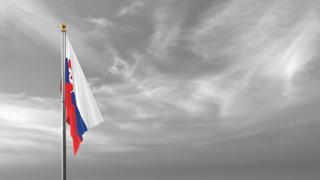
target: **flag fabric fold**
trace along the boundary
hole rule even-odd
[[[70,134],[73,140],[74,155],[76,155],[81,143],[83,139],[83,134],[89,129],[95,126],[104,121],[100,111],[88,84],[77,58],[75,53],[72,47],[68,37],[66,39],[66,47],[65,70],[65,95],[66,117],[67,122],[70,126]]]

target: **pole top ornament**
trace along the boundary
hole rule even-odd
[[[61,32],[66,32],[66,24],[61,23],[63,24],[60,25],[61,29]]]

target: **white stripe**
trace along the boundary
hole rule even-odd
[[[92,93],[90,89],[87,81],[82,70],[75,53],[72,47],[68,37],[66,42],[67,48],[66,52],[67,58],[71,59],[71,64],[73,83],[73,90],[75,94],[76,104],[81,115],[88,129],[95,126],[100,123],[104,121],[100,111]]]

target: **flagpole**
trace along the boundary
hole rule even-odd
[[[62,170],[62,180],[66,180],[66,118],[65,97],[65,67],[66,49],[66,24],[61,24],[61,79],[62,77],[61,84],[61,88],[62,94],[61,92],[62,110]]]

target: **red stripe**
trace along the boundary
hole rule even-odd
[[[76,155],[81,143],[82,139],[79,135],[78,132],[77,127],[76,112],[76,108],[74,104],[72,102],[72,98],[73,84],[69,82],[72,82],[72,74],[68,74],[70,73],[71,66],[71,62],[70,58],[67,62],[68,70],[65,75],[66,75],[69,80],[70,81],[65,82],[65,95],[66,115],[66,119],[68,123],[70,126],[70,133],[73,140],[73,143],[74,155]]]
[[[67,82],[65,86],[66,94],[65,98],[66,106],[66,119],[67,121],[70,125],[70,133],[73,140],[74,154],[76,155],[77,152],[79,148],[81,141],[82,141],[78,134],[76,120],[75,108],[72,102],[71,95],[73,88],[72,84],[68,83]]]

